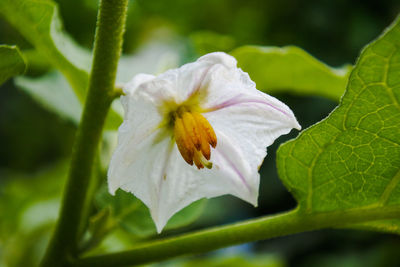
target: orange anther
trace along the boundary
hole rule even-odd
[[[211,151],[210,146],[215,147],[217,143],[217,139],[214,130],[208,121],[200,113],[183,110],[177,111],[174,123],[174,135],[177,146],[182,156],[187,163],[191,165],[195,164],[199,170],[205,167],[211,168],[213,163],[209,162],[211,156]]]

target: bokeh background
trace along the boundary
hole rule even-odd
[[[237,47],[248,44],[270,46],[297,45],[330,66],[340,66],[354,63],[362,47],[378,36],[394,19],[400,10],[400,2],[396,0],[361,0],[357,1],[335,0],[279,0],[249,0],[245,1],[233,0],[131,0],[130,4],[125,37],[124,53],[132,56],[136,63],[124,70],[122,76],[129,77],[138,72],[156,72],[191,61],[203,54],[214,51],[230,51]],[[57,213],[58,205],[76,128],[72,122],[61,118],[45,109],[10,80],[0,87],[0,266],[34,266],[38,261],[45,247]],[[354,230],[325,230],[317,232],[306,233],[238,246],[195,257],[188,257],[163,263],[173,266],[301,266],[400,266],[400,237],[392,235]],[[202,215],[192,224],[182,229],[167,231],[164,236],[213,225],[219,225],[287,210],[296,207],[294,199],[286,190],[278,178],[275,165],[275,152],[280,143],[296,136],[297,131],[281,138],[268,149],[268,155],[261,169],[261,182],[259,206],[255,208],[233,197],[225,196],[208,201]],[[98,4],[98,0],[57,0],[65,29],[82,47],[92,48]],[[326,117],[338,105],[334,101],[318,97],[302,97],[285,94],[274,95],[289,105],[293,110],[304,129]],[[0,17],[0,43],[17,45],[23,50],[31,49],[31,45]],[[29,68],[27,75],[37,77],[49,71],[49,66],[43,61]],[[122,249],[136,239],[119,241],[117,235],[107,241],[112,250]]]

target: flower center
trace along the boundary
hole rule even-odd
[[[213,167],[210,161],[211,151],[210,146],[215,148],[217,144],[217,139],[214,131],[212,127],[205,117],[203,117],[200,113],[181,108],[174,115],[174,135],[177,146],[183,158],[188,164],[193,165],[193,162],[199,170],[205,167],[209,169]]]

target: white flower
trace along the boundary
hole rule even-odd
[[[138,74],[124,88],[125,95],[121,99],[125,113],[124,121],[119,130],[118,146],[112,157],[108,173],[109,192],[113,195],[118,188],[132,193],[147,205],[159,233],[172,215],[196,200],[230,194],[240,198],[256,206],[258,197],[259,177],[258,170],[266,154],[266,149],[278,136],[288,133],[292,128],[301,129],[292,112],[286,105],[274,98],[257,90],[247,73],[236,67],[236,59],[224,53],[211,53],[200,58],[195,62],[184,65],[178,69],[173,69],[157,76]]]

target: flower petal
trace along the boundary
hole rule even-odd
[[[223,132],[231,138],[236,145],[240,147],[244,157],[249,161],[252,170],[259,168],[266,154],[266,147],[270,145],[281,135],[289,133],[292,128],[301,129],[293,113],[286,105],[275,98],[259,91],[246,73],[235,67],[226,67],[226,65],[216,65],[213,70],[206,78],[208,86],[206,89],[208,97],[202,107],[208,112],[203,114],[215,130]]]
[[[157,96],[146,91],[146,84],[155,79],[147,75],[137,75],[124,89],[126,95],[121,97],[121,102],[125,111],[124,121],[119,129],[118,140],[118,144],[110,163],[108,171],[108,181],[110,194],[114,194],[118,188],[134,193],[138,197],[147,205],[153,203],[152,199],[156,195],[154,183],[158,183],[158,178],[162,175],[164,166],[162,162],[166,162],[170,151],[171,143],[171,138],[160,139],[160,131],[159,126],[162,120],[162,117],[153,101],[157,101]]]
[[[199,58],[196,62],[186,64],[182,66],[178,69],[173,70],[176,74],[176,86],[177,94],[180,98],[180,102],[187,100],[192,94],[199,91],[203,87],[207,85],[204,82],[206,77],[215,65],[222,65],[230,68],[236,66],[236,60],[232,57],[224,53],[220,52],[214,52],[216,53],[211,53]]]
[[[209,65],[212,65],[221,64],[226,67],[229,68],[236,68],[237,62],[235,58],[225,53],[221,52],[213,52],[215,53],[210,53],[203,56],[198,59],[197,62],[208,62]]]
[[[196,62],[186,64],[176,69],[171,69],[155,77],[156,76],[145,74],[139,74],[135,76],[131,82],[130,81],[124,90],[126,94],[142,90],[145,93],[155,97],[161,100],[169,100],[173,99],[177,103],[185,102],[192,94],[205,85],[204,81],[210,70],[216,65],[220,65],[229,68],[234,68],[236,65],[236,61],[233,57],[221,52],[214,52],[199,58]]]
[[[167,170],[165,179],[160,180],[159,196],[158,204],[149,206],[152,217],[159,233],[163,228],[169,219],[177,212],[191,203],[204,197],[209,198],[227,194],[230,194],[240,198],[256,206],[257,204],[259,180],[259,175],[257,171],[253,172],[245,159],[241,156],[242,154],[238,147],[233,144],[229,137],[221,132],[217,132],[218,140],[217,148],[212,150],[211,157],[211,162],[213,162],[213,166],[210,170],[205,168],[200,170],[193,166],[188,165],[179,154],[178,150],[175,145],[170,158],[171,159],[167,165]]]
[[[135,75],[132,80],[127,83],[124,87],[123,90],[126,95],[133,95],[135,92],[142,84],[147,82],[155,78],[155,76],[153,75],[140,73],[140,74]]]

